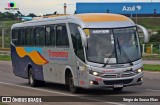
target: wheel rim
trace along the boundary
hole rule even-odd
[[[70,82],[70,87],[73,88],[74,87],[73,78],[74,77],[71,77]]]
[[[33,79],[31,73],[29,79],[30,84],[33,84]]]
[[[72,74],[70,77],[69,83],[69,87],[71,92],[75,92],[76,91],[76,87],[74,86],[74,82]]]

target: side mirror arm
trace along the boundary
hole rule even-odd
[[[82,42],[82,46],[85,47],[87,47],[87,38],[85,32],[81,29],[83,28],[78,27],[78,29],[80,33]]]
[[[144,35],[144,43],[148,43],[149,41],[149,37],[148,30],[142,26],[141,25],[137,25],[138,28],[141,29]]]

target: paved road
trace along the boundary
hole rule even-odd
[[[160,66],[160,60],[143,60],[143,63],[146,64],[159,64]]]
[[[59,98],[58,96],[68,96],[75,96],[79,99],[84,100],[97,101],[99,102],[62,102],[42,103],[29,103],[32,105],[58,105],[56,104],[64,105],[82,105],[80,104],[89,105],[136,105],[134,104],[141,105],[159,105],[160,103],[160,102],[139,102],[135,103],[131,102],[132,103],[124,102],[107,102],[105,101],[108,96],[120,96],[124,97],[131,96],[160,96],[160,73],[156,72],[145,72],[144,80],[144,84],[141,86],[126,87],[122,92],[117,92],[119,93],[114,92],[110,89],[92,90],[82,90],[81,93],[77,94],[74,94],[70,93],[64,85],[60,85],[51,83],[47,83],[45,87],[42,87],[32,88],[28,86],[28,81],[24,79],[14,76],[13,72],[12,74],[11,64],[10,62],[6,62],[0,61],[0,96],[56,96],[55,99],[55,100]],[[6,103],[8,105],[22,105],[22,103]],[[65,99],[61,99],[64,100],[68,100],[64,97],[60,97]],[[74,98],[73,98],[73,101],[77,100]],[[28,103],[23,103],[25,105],[25,104],[28,105]],[[86,96],[88,97],[83,97]]]

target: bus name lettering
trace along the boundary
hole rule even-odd
[[[49,57],[52,58],[58,57],[59,58],[68,58],[68,52],[55,52],[50,50],[48,51],[49,53]]]

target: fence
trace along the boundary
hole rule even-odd
[[[152,54],[150,55],[158,54],[156,55],[160,54],[160,43],[152,43],[150,44],[142,44],[142,54]]]
[[[10,28],[0,27],[0,47],[6,48],[10,48]],[[3,40],[2,41],[2,39],[3,39]]]

